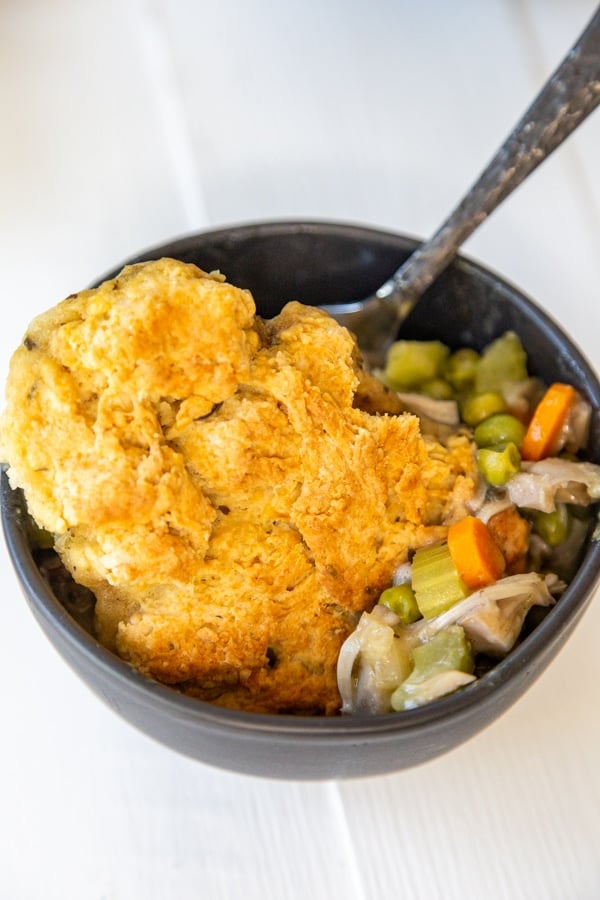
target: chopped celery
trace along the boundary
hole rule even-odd
[[[519,338],[515,333],[509,331],[488,345],[483,352],[477,367],[475,386],[476,392],[493,391],[501,391],[503,386],[507,382],[521,381],[527,378],[527,357]]]
[[[420,612],[426,618],[431,618],[438,615],[469,594],[469,590],[462,580],[451,557],[446,543],[423,547],[417,550],[412,561],[412,585]]]
[[[463,628],[458,625],[452,625],[436,634],[429,640],[417,646],[413,652],[414,666],[413,677],[422,679],[440,668],[450,668],[468,672],[473,670],[473,660],[471,648]]]
[[[379,603],[385,606],[393,612],[399,617],[401,625],[408,625],[420,618],[420,613],[413,590],[410,584],[406,583],[393,586],[383,591],[379,599]]]
[[[445,362],[449,354],[449,348],[439,341],[410,341],[402,340],[394,343],[389,350],[385,369],[386,381],[396,390],[413,390],[424,382],[442,375]]]
[[[488,483],[496,487],[500,487],[504,485],[520,471],[521,459],[518,447],[514,443],[510,442],[499,449],[485,447],[477,450],[477,461],[479,470]]]
[[[526,427],[519,419],[507,413],[499,413],[490,416],[478,424],[474,431],[474,439],[478,447],[494,447],[498,448],[512,442],[519,449],[525,433]]]
[[[429,641],[416,647],[413,652],[414,667],[411,673],[392,694],[391,701],[392,708],[397,711],[413,708],[452,691],[472,680],[474,665],[472,650],[462,627],[458,625],[452,625],[434,635]]]
[[[461,413],[461,417],[466,424],[474,427],[488,418],[492,415],[505,412],[507,408],[506,403],[502,395],[499,392],[489,391],[469,396],[463,403]]]

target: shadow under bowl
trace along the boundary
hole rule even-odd
[[[320,780],[390,773],[422,763],[443,754],[477,734],[516,701],[549,664],[573,630],[591,598],[600,570],[600,543],[589,541],[576,574],[558,603],[508,657],[466,689],[421,708],[398,714],[369,717],[317,717],[273,716],[226,710],[189,697],[144,677],[97,642],[63,606],[40,573],[27,539],[22,493],[11,490],[4,470],[1,483],[2,517],[7,544],[22,590],[39,625],[66,662],[105,703],[138,729],[176,751],[207,764],[231,771],[279,779]],[[247,224],[193,234],[146,251],[122,264],[167,256],[194,263],[205,270],[221,269],[232,283],[252,290],[260,316],[276,315],[284,303],[293,298],[309,304],[341,302],[364,297],[385,281],[419,243],[410,237],[342,223],[289,221]],[[484,268],[461,257],[431,287],[403,326],[403,337],[442,340],[453,347],[468,345],[480,349],[508,329],[517,332],[527,350],[530,370],[547,382],[558,380],[573,384],[594,405],[589,458],[600,462],[600,385],[594,371],[560,327],[516,288]]]

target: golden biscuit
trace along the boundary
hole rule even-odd
[[[394,399],[364,373],[354,339],[324,312],[290,302],[274,320],[257,319],[252,295],[190,265],[167,259],[129,267],[97,289],[81,292],[36,319],[12,359],[0,435],[12,485],[23,487],[33,518],[55,536],[55,548],[75,580],[95,592],[98,639],[149,676],[221,705],[263,712],[334,714],[340,706],[335,673],[338,650],[364,609],[370,609],[412,549],[445,536],[449,522],[463,514],[478,481],[472,445],[460,435],[443,444],[422,436],[416,416],[397,412]]]

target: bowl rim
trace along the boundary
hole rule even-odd
[[[9,555],[27,601],[41,626],[58,632],[64,644],[121,687],[134,692],[141,705],[159,706],[200,724],[217,726],[223,729],[302,738],[330,735],[350,742],[367,735],[373,739],[417,731],[424,725],[470,716],[474,710],[491,703],[498,694],[507,691],[517,677],[527,677],[535,659],[536,666],[532,679],[538,677],[550,660],[556,640],[561,636],[568,636],[583,614],[600,579],[600,541],[590,541],[578,571],[559,600],[545,617],[507,656],[474,682],[459,691],[418,708],[400,714],[317,716],[259,713],[226,708],[184,694],[174,688],[147,677],[102,645],[72,617],[51,590],[34,561],[22,523],[23,493],[10,487],[6,468],[3,464],[0,479],[1,518]],[[408,250],[420,243],[418,239],[404,233],[341,221],[281,219],[243,223],[203,229],[158,243],[124,261],[113,273],[132,261],[154,257],[163,248],[181,252],[202,240],[237,234],[289,235],[290,230],[360,236],[404,244]],[[460,253],[451,265],[478,280],[488,281],[510,294],[513,303],[525,309],[543,331],[558,336],[583,373],[597,403],[600,398],[600,384],[593,368],[559,324],[520,289],[487,267]],[[98,279],[97,284],[111,276],[107,274]]]

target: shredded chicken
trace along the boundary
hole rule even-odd
[[[554,599],[550,591],[553,581],[552,575],[548,582],[538,574],[531,572],[505,577],[471,594],[434,618],[420,621],[409,627],[413,637],[425,640],[452,624],[460,624],[464,629],[475,653],[484,653],[501,659],[512,649],[521,631],[526,614],[534,605],[543,606],[553,605]]]
[[[543,459],[537,462],[523,462],[519,473],[509,480],[506,486],[507,492],[512,502],[518,506],[552,513],[558,502],[572,503],[586,506],[600,499],[600,466],[589,462],[576,462],[556,457]]]

